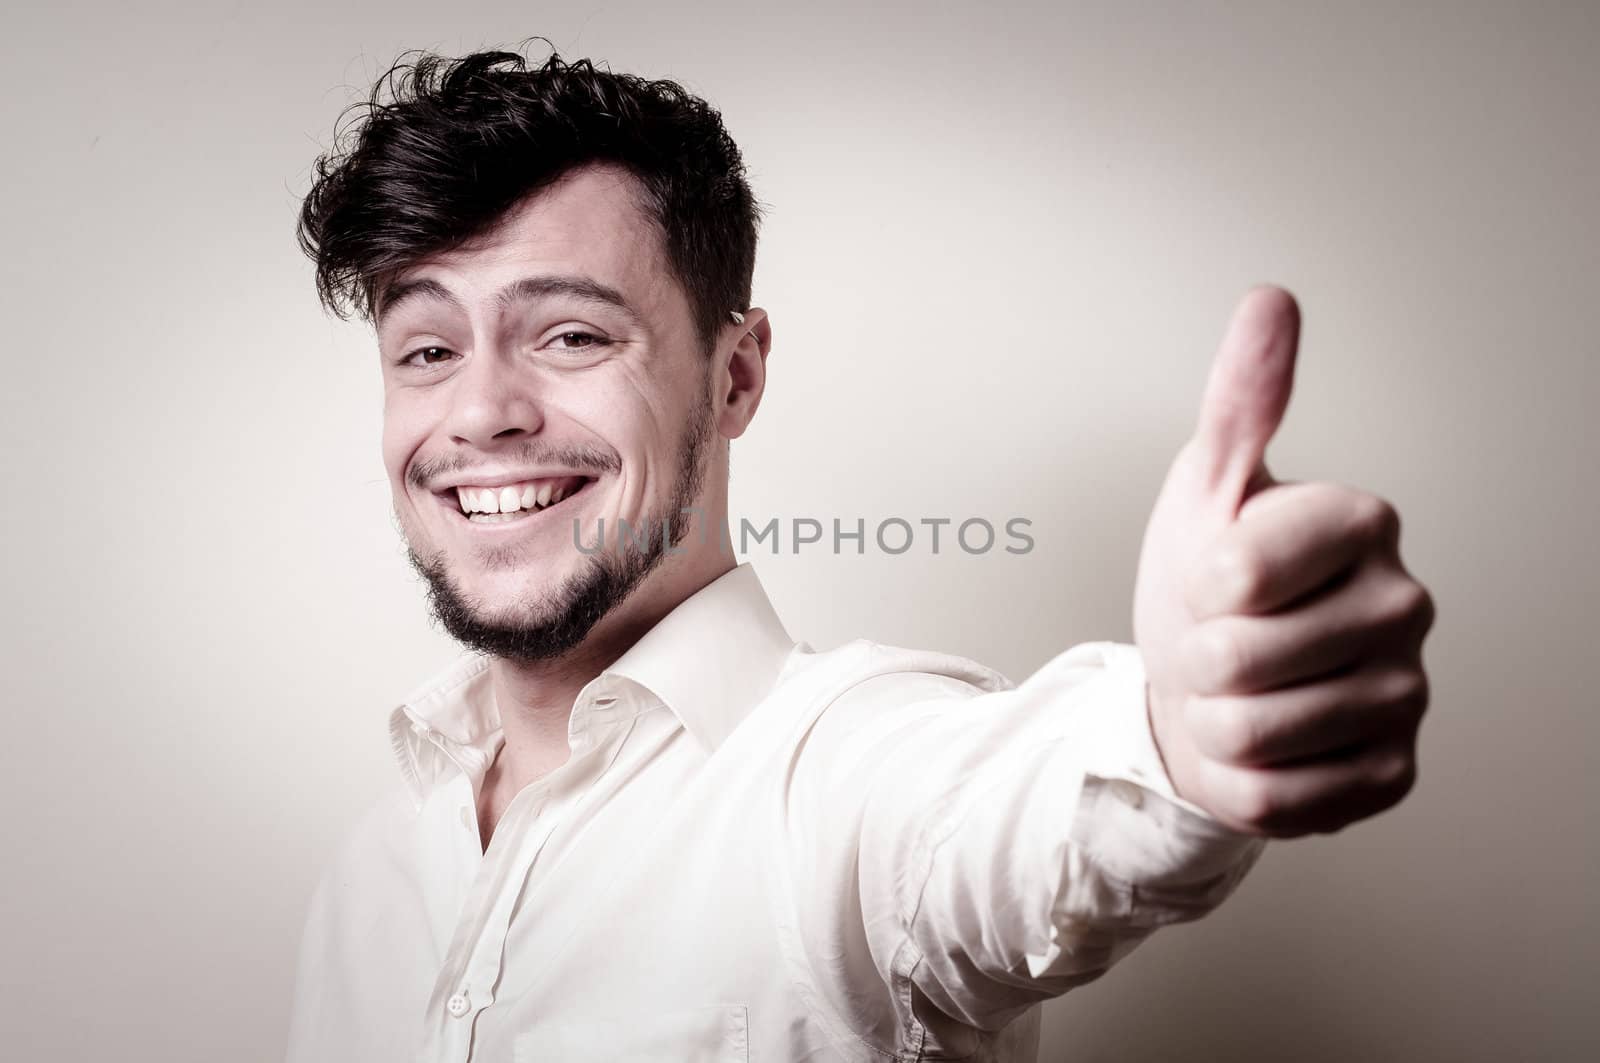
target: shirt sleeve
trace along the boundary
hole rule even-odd
[[[1081,643],[1052,659],[1017,687],[985,691],[959,677],[918,672],[875,676],[849,689],[825,710],[812,735],[827,782],[810,810],[856,830],[850,868],[865,942],[877,974],[894,990],[905,1023],[931,1028],[949,1020],[982,1031],[996,1031],[1030,1006],[1100,975],[1159,926],[1200,917],[1226,898],[1261,853],[1263,839],[1235,832],[1174,792],[1148,727],[1142,658],[1134,645]]]

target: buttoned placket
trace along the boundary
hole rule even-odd
[[[424,1063],[471,1063],[473,1019],[493,1002],[502,967],[510,919],[550,836],[572,815],[586,812],[580,806],[620,752],[639,714],[657,705],[619,677],[602,675],[587,685],[576,700],[569,722],[569,758],[563,765],[521,790],[511,801],[495,829],[487,851],[482,851],[474,808],[466,809],[474,855],[482,853],[426,1013],[422,1049],[418,1059]],[[470,796],[472,787],[465,771],[452,781]],[[459,768],[462,762],[446,747],[442,747]]]

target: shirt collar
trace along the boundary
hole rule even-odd
[[[685,728],[709,753],[715,750],[773,685],[795,645],[776,614],[751,564],[745,561],[684,600],[631,647],[605,673],[629,678],[654,693],[679,719]]]
[[[740,564],[683,600],[596,678],[579,697],[579,704],[604,676],[622,677],[640,685],[660,700],[707,753],[714,751],[773,685],[795,645],[779,619],[750,562]],[[482,774],[498,749],[501,734],[500,717],[490,688],[489,655],[467,650],[415,690],[390,713],[389,728],[396,757],[415,801],[451,762],[470,774]]]

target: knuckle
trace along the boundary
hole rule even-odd
[[[1421,583],[1416,584],[1419,592],[1416,621],[1419,632],[1425,634],[1432,629],[1437,617],[1437,608],[1433,595]]]
[[[1198,629],[1194,643],[1197,677],[1208,690],[1219,692],[1235,689],[1246,672],[1248,663],[1243,641],[1231,625],[1213,622]]]
[[[1379,702],[1383,707],[1392,711],[1420,715],[1428,700],[1428,683],[1425,673],[1419,668],[1406,668],[1393,671],[1384,678],[1379,696]]]
[[[1435,613],[1435,609],[1431,593],[1421,584],[1408,578],[1407,583],[1409,595],[1407,619],[1412,629],[1420,635],[1431,627]]]
[[[1240,779],[1235,786],[1232,805],[1235,818],[1254,829],[1265,831],[1273,828],[1282,810],[1279,798],[1265,773],[1251,773]]]
[[[1429,680],[1425,671],[1420,666],[1416,669],[1417,683],[1417,688],[1409,705],[1414,715],[1412,720],[1413,724],[1419,723],[1426,712],[1431,702],[1431,689]]]
[[[1258,552],[1242,544],[1235,544],[1215,551],[1211,561],[1211,578],[1217,590],[1218,607],[1223,610],[1240,608],[1255,600],[1259,596],[1266,579],[1266,566]]]
[[[1358,529],[1376,541],[1393,543],[1398,541],[1400,530],[1400,517],[1398,511],[1391,503],[1377,495],[1363,493],[1356,496],[1352,521]]]
[[[1415,779],[1415,761],[1408,748],[1387,751],[1373,758],[1369,771],[1369,782],[1372,788],[1388,805],[1397,802],[1413,787]]]
[[[1213,754],[1225,761],[1236,764],[1249,762],[1260,754],[1263,738],[1262,729],[1255,715],[1247,710],[1247,706],[1240,699],[1225,699],[1214,705],[1209,730],[1209,740]]]
[[[1431,605],[1428,593],[1420,584],[1408,578],[1403,578],[1392,582],[1390,589],[1386,593],[1381,618],[1388,624],[1409,628],[1421,626],[1426,619]]]

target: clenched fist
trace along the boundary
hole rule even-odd
[[[1180,450],[1163,484],[1143,539],[1134,603],[1134,634],[1146,664],[1149,717],[1158,748],[1178,794],[1237,830],[1279,837],[1331,831],[1392,806],[1414,782],[1416,733],[1429,698],[1420,647],[1435,617],[1431,596],[1401,565],[1397,511],[1376,495],[1330,482],[1275,482],[1262,460],[1289,402],[1299,330],[1299,311],[1288,292],[1264,286],[1248,293],[1235,312],[1210,373],[1195,434]]]

